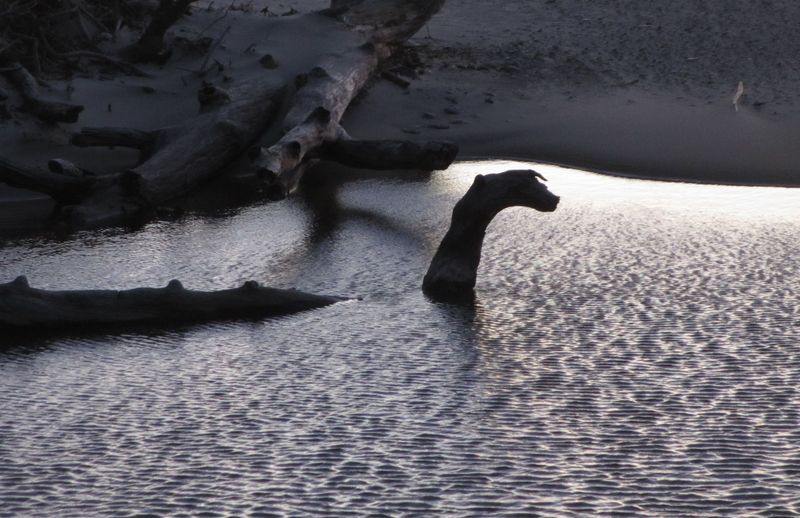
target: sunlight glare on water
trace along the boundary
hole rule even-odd
[[[410,180],[402,175],[337,184],[315,184],[314,195],[217,214],[196,214],[177,222],[155,222],[136,232],[83,232],[67,240],[19,239],[0,247],[3,280],[24,274],[35,287],[62,288],[161,286],[178,277],[190,288],[225,288],[246,281],[363,298],[290,317],[121,333],[77,333],[64,337],[3,337],[0,361],[0,516],[431,516],[790,516],[800,514],[800,268],[800,190],[689,185],[614,178],[538,164],[482,162],[457,164],[448,171]],[[430,258],[447,228],[452,208],[477,174],[534,167],[563,200],[554,214],[516,207],[500,213],[487,231],[474,308],[427,301],[419,288]]]

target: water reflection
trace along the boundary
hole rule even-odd
[[[176,276],[194,288],[226,287],[254,277],[262,283],[365,298],[281,319],[16,342],[6,335],[0,359],[0,516],[113,514],[285,516],[353,514],[485,516],[522,515],[785,515],[799,512],[800,312],[796,258],[800,252],[800,191],[637,182],[536,165],[563,202],[553,215],[515,208],[500,214],[489,229],[473,307],[431,303],[418,289],[430,258],[448,224],[452,207],[476,174],[529,166],[507,163],[463,164],[415,183],[392,178],[336,182],[308,198],[243,208],[225,217],[190,216],[184,221],[155,223],[135,232],[84,233],[64,241],[21,240],[0,249],[3,277],[26,274],[35,286],[63,288],[159,285]]]

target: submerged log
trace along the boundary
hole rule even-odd
[[[432,298],[438,300],[468,300],[472,297],[481,256],[481,251],[487,227],[499,212],[513,206],[529,207],[544,212],[552,212],[558,207],[559,197],[550,192],[540,180],[544,180],[543,175],[531,170],[512,170],[497,174],[478,175],[470,188],[453,209],[451,224],[436,253],[423,280],[423,291]]]
[[[185,289],[178,280],[173,280],[165,288],[139,288],[122,291],[105,290],[63,291],[40,290],[30,287],[25,277],[19,277],[12,282],[0,285],[0,329],[27,329],[77,327],[88,325],[100,325],[146,323],[204,322],[232,318],[251,318],[293,313],[327,306],[346,299],[311,294],[298,291],[262,287],[252,280],[238,288],[218,291],[197,291]]]

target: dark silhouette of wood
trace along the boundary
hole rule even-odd
[[[85,228],[117,224],[140,216],[169,200],[189,192],[218,173],[250,146],[269,125],[285,91],[283,86],[265,78],[242,83],[228,90],[231,100],[217,111],[203,114],[181,127],[150,133],[121,129],[110,131],[91,130],[75,137],[81,145],[104,143],[138,148],[148,159],[137,167],[94,184],[79,203],[62,208],[60,217],[71,226]]]
[[[0,158],[0,181],[15,187],[43,193],[48,195],[58,202],[67,204],[80,200],[92,181],[87,178],[77,178],[73,176],[61,174],[55,174],[51,172],[25,168]]]
[[[72,123],[76,122],[84,106],[47,99],[41,92],[36,79],[26,68],[19,63],[0,56],[0,68],[21,94],[24,101],[24,109],[44,122],[53,123],[61,122],[66,123]]]
[[[165,288],[139,288],[122,291],[107,290],[61,291],[40,290],[30,287],[25,277],[20,277],[9,283],[0,285],[0,329],[78,328],[89,325],[100,325],[150,323],[204,322],[232,318],[251,318],[293,313],[323,307],[344,300],[338,297],[316,295],[293,290],[285,290],[262,287],[252,280],[238,288],[218,291],[198,291],[185,289],[178,280],[173,280]]]
[[[451,224],[431,262],[423,281],[423,291],[432,298],[439,300],[468,300],[472,298],[481,256],[481,251],[487,227],[499,212],[509,207],[522,206],[545,212],[555,211],[559,202],[559,197],[551,193],[543,183],[544,177],[532,170],[512,170],[497,174],[478,175],[470,188],[453,209]]]

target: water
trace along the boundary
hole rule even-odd
[[[4,338],[0,364],[0,516],[182,515],[187,516],[532,516],[789,516],[800,512],[800,298],[800,190],[702,186],[634,181],[537,165],[563,203],[552,215],[516,208],[502,213],[489,228],[474,309],[427,301],[418,289],[428,262],[446,228],[450,210],[476,174],[522,166],[514,163],[463,164],[419,181],[363,180],[336,187],[335,204],[299,199],[238,210],[223,217],[195,216],[181,222],[155,223],[135,233],[85,233],[65,241],[20,240],[0,248],[3,280],[25,273],[36,288],[161,286],[174,277],[195,288],[223,288],[248,280],[364,299],[280,319],[58,338]]]

